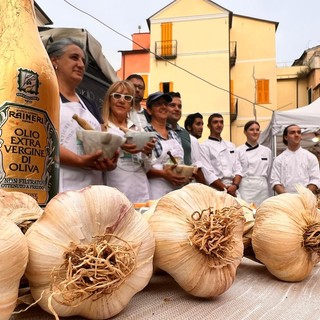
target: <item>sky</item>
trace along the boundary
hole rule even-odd
[[[115,70],[119,70],[121,63],[121,55],[118,50],[129,50],[133,47],[130,40],[132,34],[140,31],[145,32],[149,31],[146,20],[151,16],[173,1],[169,0],[118,0],[114,1],[108,0],[36,0],[37,3],[53,22],[53,27],[69,27],[86,29],[101,43],[103,53]],[[320,21],[319,14],[320,0],[307,0],[303,1],[297,0],[286,1],[282,0],[219,0],[213,2],[236,14],[278,22],[280,22],[276,33],[276,59],[278,66],[289,66],[303,54],[304,50],[320,45]],[[76,7],[90,15],[90,16],[73,8]],[[102,23],[98,22],[94,18],[99,19]]]

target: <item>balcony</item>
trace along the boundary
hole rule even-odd
[[[158,60],[167,59],[165,60],[175,59],[177,56],[177,41],[175,40],[170,40],[166,41],[156,41],[155,44],[155,49],[156,59]]]
[[[235,41],[231,41],[230,44],[230,67],[231,67],[235,66],[236,62],[237,54],[237,42]]]

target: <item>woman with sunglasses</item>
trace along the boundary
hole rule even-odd
[[[47,51],[55,70],[58,81],[60,94],[60,172],[59,191],[77,190],[85,187],[89,185],[99,184],[103,184],[103,171],[115,169],[117,161],[117,155],[112,159],[100,159],[102,151],[84,156],[82,144],[77,138],[77,131],[83,130],[73,118],[74,113],[88,122],[95,130],[101,131],[101,126],[99,122],[103,122],[96,106],[92,101],[76,93],[76,89],[82,80],[84,75],[87,57],[82,43],[76,39],[70,38],[65,38],[56,41],[48,46]]]
[[[148,142],[140,151],[134,144],[126,143],[121,146],[120,154],[116,170],[106,172],[105,177],[105,184],[116,188],[125,194],[131,202],[136,203],[146,202],[150,199],[149,190],[149,184],[146,173],[150,167],[152,158],[152,150],[154,147],[154,142]],[[111,85],[106,94],[103,104],[102,113],[102,117],[104,121],[105,130],[113,134],[124,136],[126,131],[130,130],[139,131],[144,131],[136,126],[129,117],[130,110],[133,109],[135,88],[129,81],[118,81]]]

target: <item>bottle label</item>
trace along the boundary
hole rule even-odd
[[[58,137],[55,128],[46,112],[40,109],[20,104],[9,102],[5,102],[0,108],[0,188],[9,191],[19,191],[28,194],[37,200],[39,205],[46,205],[49,199],[58,192],[59,166],[59,154]]]

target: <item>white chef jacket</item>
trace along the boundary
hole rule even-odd
[[[237,152],[234,144],[230,142],[210,137],[201,144],[201,157],[203,166],[206,170],[203,170],[204,176],[206,181],[209,185],[218,179],[220,179],[226,184],[232,184],[233,178],[237,175],[242,176],[241,166],[238,158],[236,155]]]
[[[195,167],[201,168],[202,166],[201,156],[200,145],[198,141],[194,136],[190,135],[191,147],[191,157],[192,165],[197,166]]]
[[[81,99],[80,102],[69,102],[63,103],[60,100],[60,144],[64,147],[79,155],[84,154],[82,142],[77,139],[76,132],[80,130],[83,130],[79,125],[72,117],[75,114],[84,119],[95,129],[93,130],[101,131],[101,126],[97,119],[92,115]],[[59,185],[59,192],[71,190],[77,190],[92,185],[103,185],[103,176],[101,171],[68,166],[60,164]]]
[[[114,170],[105,172],[104,177],[104,181],[107,186],[114,187],[126,195],[129,200],[133,203],[139,203],[148,201],[150,198],[150,188],[148,179],[146,173],[151,166],[152,156],[148,157],[142,153],[132,154],[126,152],[120,148],[120,153],[116,168]],[[122,136],[124,136],[124,132],[112,123],[108,123],[108,132]],[[128,122],[128,129],[133,129],[137,126],[129,119]]]
[[[237,156],[240,162],[242,169],[242,179],[239,188],[240,197],[248,203],[253,203],[257,206],[261,204],[266,199],[272,195],[269,181],[272,164],[272,154],[270,149],[264,146],[258,144],[252,147],[250,144],[246,143],[237,148]]]
[[[271,173],[270,182],[272,188],[278,184],[282,184],[288,193],[296,193],[295,184],[301,184],[306,187],[310,184],[315,184],[319,189],[320,185],[320,175],[319,164],[318,160],[316,156],[310,152],[301,147],[295,151],[291,151],[287,149],[278,156],[274,160]]]

